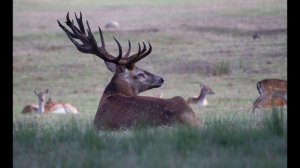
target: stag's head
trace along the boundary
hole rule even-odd
[[[71,31],[67,29],[58,21],[59,26],[63,29],[69,38],[80,52],[91,54],[95,55],[104,60],[107,67],[111,72],[114,72],[114,76],[113,79],[118,79],[118,81],[126,82],[132,88],[133,94],[137,95],[139,93],[150,89],[159,87],[163,84],[164,80],[160,77],[153,74],[147,71],[137,67],[135,64],[139,61],[144,58],[152,52],[152,45],[148,42],[149,47],[147,48],[144,42],[142,44],[138,43],[138,51],[134,54],[130,54],[131,50],[131,44],[129,39],[128,42],[128,48],[127,52],[123,55],[121,46],[118,40],[114,37],[113,37],[118,47],[119,54],[116,57],[107,52],[104,40],[101,29],[98,25],[99,30],[100,38],[102,45],[101,47],[98,46],[96,41],[91,31],[88,21],[86,23],[88,28],[86,32],[82,20],[82,15],[80,11],[80,17],[77,17],[76,12],[75,15],[79,28],[75,26],[73,20],[71,22],[69,17],[69,13],[67,14],[65,23],[70,27]],[[81,44],[76,41],[75,39],[80,40]]]

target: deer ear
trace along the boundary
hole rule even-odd
[[[44,93],[48,93],[49,92],[49,88],[47,88]]]
[[[38,91],[36,90],[34,90],[34,94],[37,95],[38,95]]]
[[[115,72],[116,70],[116,65],[113,63],[108,62],[104,61],[107,67],[111,72]]]

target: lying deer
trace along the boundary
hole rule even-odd
[[[287,105],[287,81],[278,79],[265,79],[263,80],[258,82],[257,85],[257,89],[260,95],[255,101],[253,104],[253,109],[252,111],[254,114],[255,110],[255,109],[268,108],[278,107],[282,107]]]
[[[207,98],[207,95],[212,95],[216,93],[209,87],[201,83],[200,85],[201,91],[200,89],[200,93],[198,97],[191,97],[187,99],[187,103],[190,104],[195,104],[201,107],[209,105],[208,104],[208,102],[206,98]]]
[[[39,111],[38,110],[38,105],[36,104],[29,104],[31,105],[27,105],[23,108],[22,113],[31,113]]]
[[[44,112],[44,108],[45,98],[49,91],[49,89],[44,90],[46,91],[42,91],[38,92],[37,90],[34,90],[34,94],[37,96],[39,104],[37,105],[38,104],[33,104],[25,106],[22,112],[23,113],[42,113]]]
[[[47,111],[49,112],[62,114],[69,113],[77,114],[78,112],[78,110],[72,105],[68,103],[60,103],[52,100],[52,98],[49,98],[45,105],[45,109],[46,113]]]
[[[94,123],[96,129],[111,129],[130,128],[138,126],[152,126],[173,125],[179,123],[197,127],[202,125],[200,121],[192,110],[182,97],[178,96],[169,99],[165,99],[154,97],[140,96],[137,94],[151,89],[160,87],[164,81],[162,78],[138,67],[135,64],[142,59],[151,53],[152,47],[148,41],[149,48],[147,50],[144,41],[143,44],[143,49],[139,43],[138,46],[138,52],[130,55],[131,47],[130,39],[128,42],[129,48],[123,57],[122,48],[118,40],[114,37],[118,47],[119,53],[116,57],[107,52],[102,32],[99,26],[99,30],[102,47],[98,46],[89,26],[88,21],[86,21],[88,29],[86,33],[82,19],[81,12],[79,18],[75,15],[79,27],[76,27],[72,21],[69,20],[69,12],[66,17],[66,24],[71,30],[71,31],[67,29],[58,21],[59,26],[61,27],[71,41],[80,52],[95,55],[104,60],[106,66],[114,74],[110,82],[106,87],[101,97],[96,115],[95,114]],[[76,41],[79,40],[81,44]]]
[[[38,112],[39,106],[40,105],[34,104],[29,104],[31,105],[26,105],[23,109],[21,113],[34,113]],[[36,94],[36,91],[33,92]]]
[[[50,99],[46,102],[45,101],[46,95],[48,94],[49,90],[49,89],[44,90],[46,91],[39,91],[35,90],[34,92],[38,99],[39,104],[37,105],[31,105],[25,106],[22,112],[23,113],[29,113],[34,112],[42,114],[43,113],[63,113],[61,114],[68,113],[78,113],[78,111],[75,107],[68,103],[59,103],[55,102]]]

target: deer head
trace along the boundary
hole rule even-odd
[[[75,15],[79,28],[75,27],[73,21],[69,20],[69,12],[66,17],[66,24],[71,28],[72,32],[67,29],[58,21],[59,26],[63,29],[69,38],[77,48],[81,52],[95,55],[104,60],[107,67],[111,72],[114,72],[113,81],[118,81],[118,83],[112,83],[108,90],[112,91],[121,92],[128,95],[137,95],[142,92],[150,89],[159,87],[163,84],[164,80],[160,77],[153,74],[147,71],[137,67],[135,64],[139,61],[144,58],[151,53],[152,49],[150,42],[148,42],[149,47],[147,51],[146,45],[143,41],[143,46],[142,50],[139,42],[138,45],[138,52],[134,54],[130,55],[131,49],[131,44],[129,39],[128,42],[128,50],[123,57],[122,48],[118,40],[114,37],[113,37],[118,47],[119,52],[118,56],[114,56],[107,52],[104,40],[100,26],[99,28],[100,39],[103,46],[98,47],[97,43],[90,29],[88,21],[86,21],[88,29],[86,34],[82,20],[82,16],[81,11],[79,19],[75,12]],[[81,40],[82,44],[79,44],[75,39]],[[118,87],[114,86],[118,84]]]
[[[214,95],[215,93],[209,86],[205,85],[202,83],[200,83],[200,87],[201,89],[200,96],[202,92],[203,95]]]
[[[48,94],[49,90],[49,89],[44,90],[46,91],[39,91],[35,90],[34,93],[38,98],[39,104],[38,113],[44,113],[44,108],[46,95]]]

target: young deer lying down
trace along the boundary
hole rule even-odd
[[[89,26],[88,21],[86,21],[88,29],[86,33],[82,19],[81,12],[79,18],[75,15],[79,27],[75,26],[73,21],[69,20],[69,12],[66,17],[66,24],[71,30],[71,31],[67,29],[58,21],[59,26],[64,30],[68,37],[80,52],[95,55],[104,60],[107,67],[114,75],[102,94],[99,104],[97,112],[94,119],[94,124],[97,129],[114,129],[127,128],[139,126],[151,126],[172,125],[178,123],[199,127],[202,125],[200,121],[192,110],[182,97],[177,96],[169,99],[155,98],[157,97],[138,96],[138,94],[153,88],[158,88],[163,84],[164,80],[160,77],[138,67],[135,64],[142,59],[151,53],[152,48],[149,42],[149,49],[147,50],[144,41],[143,44],[143,48],[138,44],[138,52],[130,55],[131,47],[130,41],[128,41],[129,48],[123,57],[122,48],[118,40],[114,39],[116,42],[118,47],[119,53],[116,57],[107,52],[101,30],[99,26],[99,32],[102,45],[103,46],[99,47],[93,35]],[[79,43],[75,40],[78,40],[82,43]]]
[[[200,89],[200,93],[198,97],[191,97],[187,99],[187,103],[190,104],[195,104],[201,107],[209,105],[208,104],[208,102],[206,98],[207,98],[207,95],[212,95],[216,93],[209,87],[201,83],[200,85],[201,91]]]
[[[45,112],[50,112],[54,113],[63,114],[70,113],[77,114],[78,112],[77,108],[72,105],[68,103],[63,103],[57,102],[52,100],[52,98],[49,98],[45,105]]]
[[[38,108],[39,108],[38,104],[29,104],[31,105],[26,105],[23,109],[21,113],[25,114],[26,113],[33,113],[36,112],[34,113],[38,112]]]
[[[34,90],[34,94],[37,96],[38,100],[38,106],[37,104],[33,104],[25,106],[22,112],[23,113],[42,113],[44,110],[44,106],[46,95],[48,94],[49,90],[49,89],[44,90],[46,91],[42,91],[38,92],[37,90]]]
[[[44,90],[46,91],[39,91],[35,90],[34,92],[38,99],[39,104],[38,105],[34,105],[31,107],[26,105],[22,112],[23,113],[27,113],[34,112],[42,114],[43,113],[62,113],[60,114],[69,113],[78,113],[78,111],[75,107],[68,103],[59,103],[55,102],[50,99],[46,102],[45,101],[47,95],[49,91],[49,89]],[[34,110],[27,110],[31,108]]]
[[[258,82],[257,85],[257,89],[260,95],[255,101],[253,104],[253,109],[252,111],[254,114],[255,110],[255,109],[268,108],[278,107],[282,107],[287,105],[287,81],[278,79],[265,79],[263,80]]]

